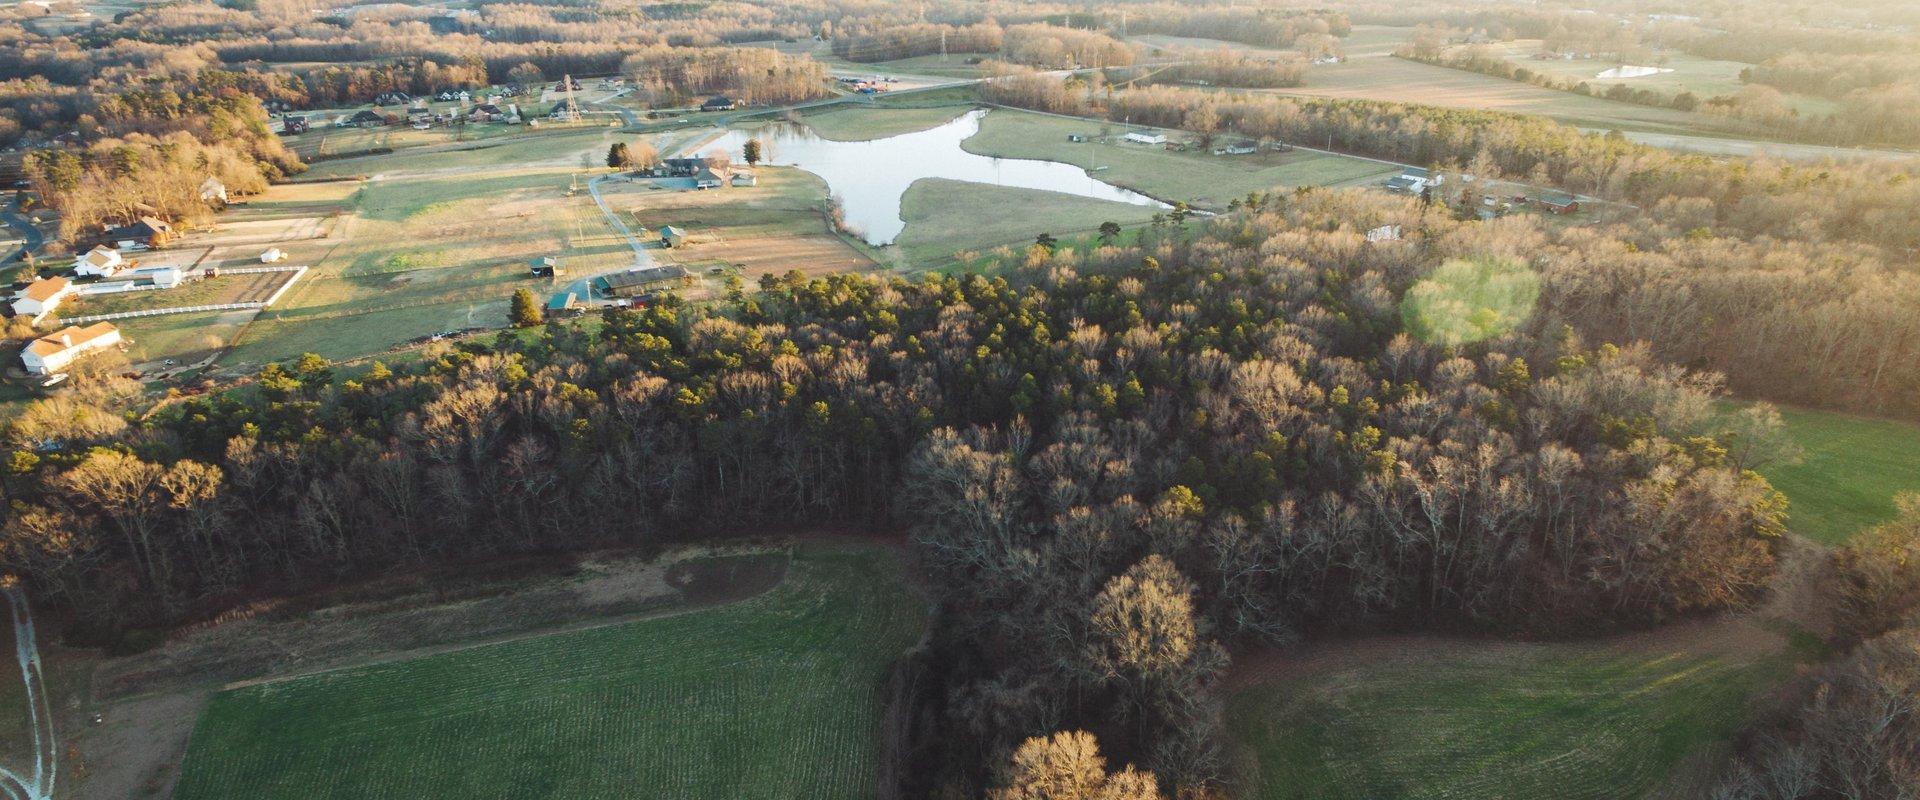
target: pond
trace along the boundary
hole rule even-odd
[[[1169,206],[1148,196],[1102,182],[1082,168],[1061,162],[983,156],[962,150],[961,142],[977,133],[986,110],[975,110],[934,128],[873,140],[845,142],[821,138],[803,125],[777,123],[752,134],[734,130],[700,151],[704,153],[720,148],[731,154],[736,164],[742,163],[742,148],[748,137],[762,140],[765,163],[799,167],[820,176],[828,185],[830,195],[840,203],[847,228],[874,246],[891,244],[903,229],[901,198],[910,185],[926,177],[1057,192],[1101,200],[1164,208]]]

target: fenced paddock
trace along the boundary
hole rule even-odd
[[[229,302],[137,309],[61,318],[65,324],[86,324],[95,322],[179,314],[268,308],[279,300],[309,269],[304,266],[222,269],[218,276],[259,276],[258,279],[243,281],[235,287],[223,288],[221,294],[258,298]],[[152,291],[178,291],[156,289]]]

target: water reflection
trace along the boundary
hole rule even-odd
[[[804,125],[777,123],[750,135],[763,141],[765,162],[800,167],[825,179],[831,195],[840,201],[847,225],[871,245],[891,244],[905,226],[900,214],[901,197],[910,185],[923,178],[938,178],[1020,188],[1036,189],[1142,206],[1168,207],[1153,198],[1102,182],[1079,167],[1058,162],[982,156],[962,150],[960,143],[978,132],[985,110],[975,110],[935,128],[875,140],[844,142],[820,138]],[[734,130],[700,152],[724,149],[740,164],[743,146],[750,134]]]

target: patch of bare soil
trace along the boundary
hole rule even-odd
[[[136,798],[164,798],[170,796],[193,726],[211,692],[199,691],[159,695],[107,704],[98,710],[99,722],[93,722],[93,714],[84,715],[79,733],[65,738],[67,744],[61,756],[62,782],[75,788],[74,797],[118,800]]]
[[[317,671],[424,651],[659,611],[725,601],[763,591],[784,576],[785,554],[723,554],[691,550],[648,561],[628,554],[602,554],[555,568],[559,573],[406,587],[401,591],[375,585],[358,590],[365,599],[350,599],[296,612],[273,604],[182,632],[153,650],[103,663],[94,681],[98,697],[113,699]],[[331,592],[340,598],[354,598],[354,589]],[[693,577],[676,584],[669,578],[678,573]]]

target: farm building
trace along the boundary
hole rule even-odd
[[[74,266],[76,273],[81,276],[110,277],[125,267],[127,263],[118,249],[105,245],[99,245],[75,259]]]
[[[583,313],[586,309],[579,301],[577,294],[572,292],[559,292],[552,296],[546,306],[545,313],[550,316],[574,316]]]
[[[109,322],[101,322],[85,327],[71,326],[34,341],[22,350],[21,359],[27,371],[34,375],[47,375],[65,368],[82,355],[119,344],[123,338],[117,328]]]
[[[1258,144],[1251,141],[1237,141],[1213,147],[1211,153],[1216,156],[1233,155],[1244,155],[1258,153]]]
[[[63,299],[76,291],[75,285],[65,277],[54,277],[35,280],[19,293],[12,301],[12,307],[16,315],[27,317],[31,323],[37,324],[47,315],[53,312]]]
[[[674,265],[631,270],[601,276],[594,281],[602,293],[615,297],[632,297],[654,289],[691,284],[692,274],[683,267]]]
[[[177,287],[183,280],[183,273],[178,267],[170,266],[136,269],[122,276],[132,279],[136,282],[143,281],[159,288],[168,289]]]
[[[740,187],[748,187],[757,185],[757,175],[752,170],[734,170],[730,180],[733,186]]]
[[[1163,145],[1167,143],[1167,137],[1161,133],[1150,131],[1134,131],[1123,135],[1123,141],[1134,144],[1155,145]]]
[[[696,188],[701,189],[719,188],[725,185],[725,181],[720,174],[710,167],[706,167],[695,173],[694,178]]]
[[[686,233],[683,229],[670,225],[660,228],[659,234],[663,243],[668,247],[677,247],[684,243],[686,237]]]
[[[1539,200],[1540,207],[1547,212],[1556,215],[1561,215],[1577,213],[1580,207],[1578,200],[1570,195],[1546,195]]]
[[[723,96],[714,96],[705,101],[701,107],[702,111],[720,111],[733,110],[737,106],[733,99]]]
[[[107,238],[120,243],[121,249],[125,249],[135,244],[150,246],[164,245],[174,232],[169,223],[152,216],[142,216],[130,225],[109,229],[106,233]]]
[[[530,272],[532,276],[537,277],[553,278],[565,274],[560,259],[552,256],[534,258],[530,263]]]
[[[1390,191],[1408,194],[1420,194],[1428,189],[1442,185],[1445,177],[1422,168],[1408,167],[1399,175],[1389,180],[1386,185]]]

